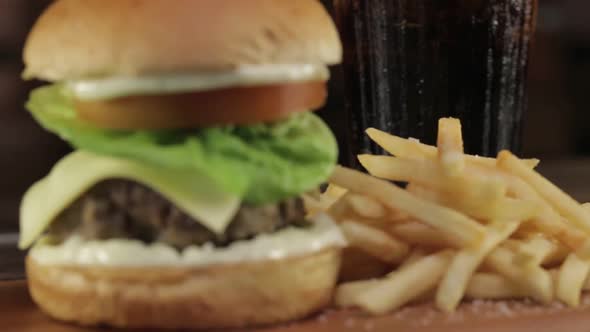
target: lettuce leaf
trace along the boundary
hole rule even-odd
[[[77,148],[91,151],[96,153],[131,159],[156,165],[164,172],[195,170],[209,177],[224,191],[238,195],[247,203],[260,204],[276,202],[312,189],[325,181],[333,169],[337,158],[337,144],[331,131],[321,119],[309,112],[295,115],[284,121],[271,124],[262,124],[250,126],[231,126],[185,130],[136,130],[132,131],[108,130],[95,127],[77,118],[71,100],[60,85],[51,85],[36,89],[31,94],[27,107],[40,124]]]

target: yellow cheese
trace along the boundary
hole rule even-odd
[[[241,203],[238,197],[217,190],[215,184],[208,178],[193,171],[187,171],[158,168],[149,165],[128,160],[99,155],[84,151],[76,151],[58,162],[48,176],[33,185],[25,195],[20,208],[20,235],[19,248],[27,248],[42,234],[56,217],[86,191],[103,180],[116,178],[133,180],[143,184],[158,192],[186,213],[214,232],[222,233],[234,217]]]

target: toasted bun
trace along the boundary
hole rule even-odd
[[[340,263],[340,249],[329,248],[310,255],[282,260],[235,265],[227,265],[205,268],[139,268],[62,267],[37,264],[31,256],[27,257],[27,275],[30,292],[35,302],[52,317],[85,325],[105,324],[118,327],[187,328],[215,328],[238,327],[276,323],[304,317],[329,304],[337,276]]]
[[[332,64],[340,62],[342,50],[337,31],[329,15],[317,0],[151,0],[119,0],[115,1],[93,0],[58,0],[52,4],[36,23],[29,36],[24,51],[25,77],[52,81],[115,76],[134,76],[227,69],[246,64],[290,64],[299,63]]]

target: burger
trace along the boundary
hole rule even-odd
[[[46,177],[34,184],[22,198],[20,247],[29,250],[25,263],[31,296],[44,312],[57,319],[87,325],[103,324],[120,327],[187,328],[226,328],[275,323],[304,317],[328,304],[336,281],[344,239],[335,224],[325,215],[306,218],[301,194],[315,191],[329,177],[337,158],[337,144],[327,125],[310,112],[325,104],[328,66],[341,61],[341,46],[335,26],[321,4],[315,0],[116,0],[59,0],[52,3],[35,24],[24,47],[25,78],[50,82],[32,92],[26,107],[41,126],[73,145],[75,151],[58,162]]]

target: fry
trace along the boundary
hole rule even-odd
[[[360,295],[366,292],[371,288],[378,284],[380,280],[374,279],[370,279],[366,280],[358,281],[344,283],[340,284],[335,291],[334,302],[338,307],[349,307],[354,306],[357,299]]]
[[[390,207],[388,209],[389,214],[384,219],[391,222],[396,223],[403,223],[408,222],[409,218],[410,218],[408,214],[399,210],[394,209]]]
[[[438,192],[435,190],[419,184],[411,182],[406,186],[406,190],[411,193],[420,198],[430,201],[434,203],[440,204],[442,200]]]
[[[527,292],[530,296],[543,303],[547,303],[551,302],[553,295],[553,282],[549,273],[538,266],[524,268],[514,264],[514,256],[512,252],[505,248],[500,247],[493,250],[486,258],[486,263],[496,271],[506,277]]]
[[[376,143],[389,153],[400,158],[419,159],[428,159],[435,160],[438,154],[438,150],[436,147],[420,143],[414,140],[405,139],[373,128],[370,128],[366,130],[367,135]],[[466,162],[470,164],[484,165],[492,167],[496,165],[496,159],[478,156],[466,155]],[[535,168],[539,163],[539,159],[527,159],[523,161],[531,168]]]
[[[574,251],[580,258],[585,259],[590,259],[590,238],[587,237],[581,244],[574,248],[573,249]]]
[[[586,279],[584,284],[583,289],[585,291],[589,291],[590,289],[590,277]]]
[[[460,174],[464,170],[465,166],[463,144],[461,129],[461,124],[458,119],[450,118],[440,118],[438,125],[438,136],[437,141],[438,153],[438,157],[445,173],[452,176]]]
[[[418,248],[413,250],[412,251],[409,256],[406,257],[406,258],[398,268],[398,269],[402,269],[418,261],[426,256],[427,256],[428,252],[427,251],[423,249]],[[397,270],[396,270],[389,273],[388,276],[391,276],[392,274],[397,272]]]
[[[366,129],[366,134],[375,142],[385,150],[393,155],[399,157],[415,159],[428,158],[436,158],[437,153],[437,148],[429,145],[422,144],[415,140],[410,140],[399,137],[400,136],[391,135],[387,133],[373,128]]]
[[[342,220],[345,221],[349,221],[364,225],[378,230],[386,233],[396,238],[396,236],[388,231],[391,226],[391,222],[387,220],[383,219],[372,219],[354,216],[350,216]]]
[[[332,198],[336,200],[340,198],[346,194],[348,190],[344,188],[337,186],[333,184],[328,184],[328,186],[323,194],[325,196]]]
[[[305,210],[310,217],[316,214],[321,212],[325,212],[346,193],[346,189],[329,184],[325,192],[321,194],[319,190],[310,191],[301,195],[305,206]]]
[[[305,210],[308,215],[313,215],[328,208],[327,205],[320,201],[320,200],[313,197],[311,195],[303,194],[301,196],[304,204]]]
[[[357,214],[362,217],[376,219],[385,217],[386,212],[385,208],[380,203],[369,197],[360,195],[353,194],[349,194],[347,197],[348,202],[352,209]]]
[[[326,212],[329,215],[337,221],[349,218],[349,217],[354,216],[352,209],[349,204],[347,199],[346,201],[345,197],[350,194],[345,194],[343,197],[330,206]]]
[[[551,264],[564,259],[568,251],[562,246],[544,237],[536,236],[523,241],[518,241],[517,244],[514,248],[515,253],[514,260],[515,264],[521,266],[535,266]]]
[[[385,181],[357,171],[337,166],[331,178],[331,182],[346,188],[353,188],[358,193],[372,197],[380,201],[388,207],[399,210],[427,224],[448,235],[451,240],[456,244],[461,247],[477,245],[481,240],[485,231],[484,227],[472,219],[455,211],[429,202],[418,198],[398,187]]]
[[[528,201],[504,197],[496,197],[497,194],[481,192],[479,197],[470,197],[467,199],[464,197],[438,191],[424,187],[415,183],[412,183],[407,186],[407,190],[419,197],[438,204],[455,209],[465,214],[474,218],[488,220],[527,220],[533,217],[537,214],[538,204],[532,201]]]
[[[468,285],[470,278],[487,255],[504,240],[510,236],[518,227],[519,223],[515,222],[495,222],[490,226],[484,241],[480,247],[473,249],[469,248],[459,251],[453,258],[446,273],[445,274],[437,291],[435,299],[436,306],[443,311],[450,312],[454,311],[461,300]]]
[[[418,160],[403,159],[387,156],[359,155],[357,160],[374,176],[389,180],[415,183],[440,190],[445,190],[449,191],[452,187],[452,192],[456,194],[462,193],[467,196],[479,196],[481,192],[496,199],[504,196],[507,189],[505,184],[494,179],[490,179],[481,177],[469,176],[447,177],[444,173],[441,167],[435,164],[422,162]]]
[[[463,210],[468,214],[478,218],[490,220],[528,220],[534,217],[537,213],[538,204],[534,202],[510,198],[505,197],[487,204],[482,200],[477,201],[470,204],[459,201],[460,202],[452,204]]]
[[[332,204],[325,212],[337,221],[349,219],[361,220],[365,223],[373,225],[395,222],[394,223],[404,222],[408,217],[408,215],[398,210],[387,208],[374,199],[366,196],[357,195],[349,192]]]
[[[570,254],[560,268],[557,280],[556,289],[556,298],[571,307],[576,307],[579,305],[580,301],[581,292],[590,270],[590,262],[582,260],[574,254]]]
[[[564,245],[575,250],[580,257],[590,258],[590,243],[586,234],[573,226],[562,222],[562,218],[559,215],[530,185],[520,178],[501,169],[496,169],[479,165],[469,165],[467,172],[472,172],[481,176],[488,176],[500,179],[508,186],[508,192],[520,199],[535,202],[538,209],[537,215],[531,221],[539,230],[549,236],[553,236]]]
[[[590,234],[590,217],[581,205],[570,196],[535,171],[530,169],[520,160],[511,153],[507,151],[501,151],[498,156],[498,166],[503,169],[512,172],[521,178],[530,185],[550,204],[561,214],[574,224],[586,232]]]
[[[416,222],[415,222],[401,224],[390,226],[390,232],[396,236],[403,239],[408,243],[412,245],[416,245],[428,247],[442,248],[456,245],[445,234],[429,226]]]
[[[382,314],[398,308],[434,288],[446,269],[451,258],[452,252],[448,251],[444,251],[431,255],[427,256],[407,266],[388,277],[358,296],[354,302],[358,306],[371,313],[376,314]]]
[[[396,239],[384,232],[375,228],[370,227],[363,224],[351,221],[345,221],[340,225],[341,229],[349,243],[349,246],[357,248],[383,261],[390,263],[399,263],[406,257],[409,251],[408,245]]]
[[[494,300],[516,298],[524,298],[529,296],[528,292],[523,288],[510,281],[509,279],[501,275],[489,273],[476,273],[471,279],[465,291],[465,297],[473,299],[487,299]]]
[[[589,238],[581,231],[568,224],[561,222],[559,220],[550,219],[549,215],[542,215],[538,218],[533,220],[533,224],[546,234],[549,236],[553,236],[563,244],[571,249],[584,258],[590,258],[590,245]]]

